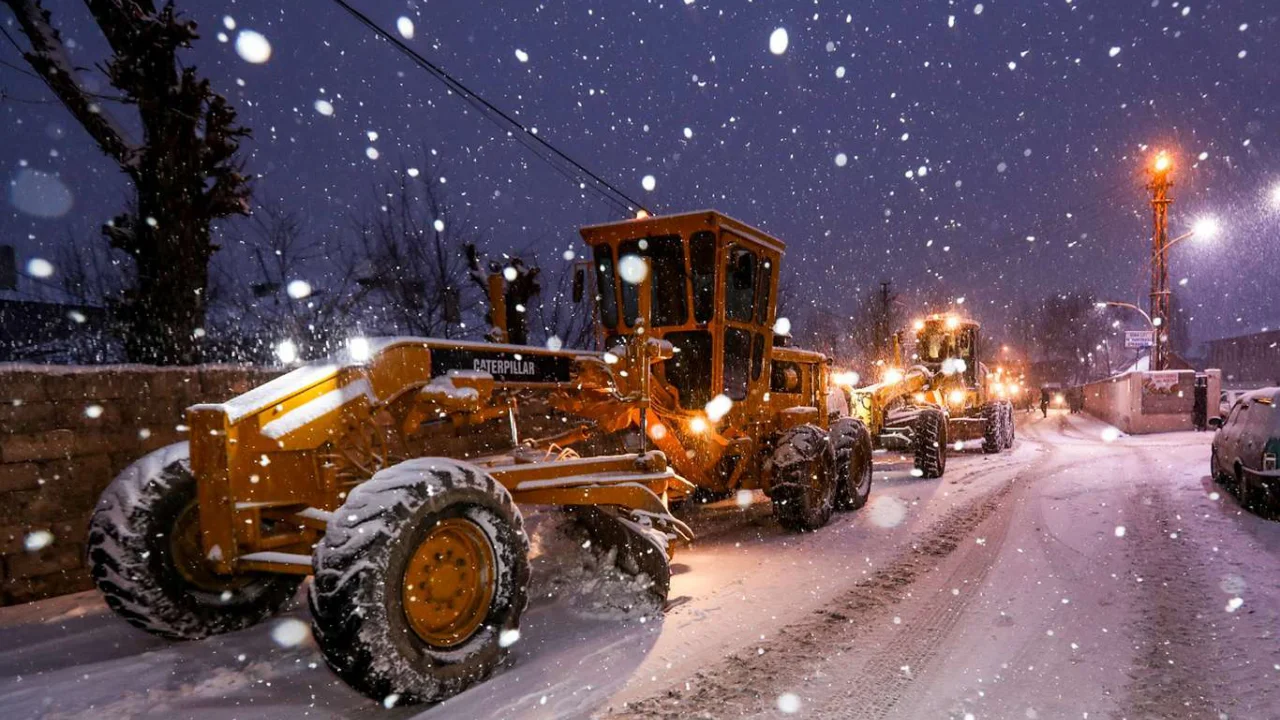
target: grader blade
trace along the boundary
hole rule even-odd
[[[614,561],[617,572],[646,591],[656,610],[661,609],[666,603],[671,577],[667,546],[669,538],[661,531],[596,506],[583,505],[568,508],[575,533],[589,543],[598,554],[614,553]]]

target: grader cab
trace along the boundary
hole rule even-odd
[[[716,212],[705,212],[583,228],[582,235],[592,248],[602,352],[421,338],[353,339],[343,355],[308,364],[225,403],[189,408],[190,441],[156,451],[129,466],[106,490],[91,521],[88,544],[93,576],[109,605],[136,626],[167,638],[192,639],[247,627],[270,616],[289,601],[307,574],[314,636],[327,663],[344,681],[373,698],[426,703],[449,697],[490,675],[517,636],[529,578],[529,543],[518,504],[565,507],[589,541],[615,553],[618,571],[646,586],[655,609],[667,599],[672,548],[693,535],[667,508],[699,486],[716,491],[761,488],[771,497],[779,523],[794,530],[812,530],[826,523],[834,508],[864,504],[871,481],[870,440],[863,425],[829,402],[829,364],[821,354],[776,346],[773,331],[781,242]],[[592,437],[638,431],[639,452],[583,458],[573,447]],[[525,437],[517,410],[526,403],[575,421],[539,437]],[[460,441],[479,433],[482,447],[463,448]]]

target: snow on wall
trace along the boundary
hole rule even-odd
[[[139,365],[80,367],[0,364],[0,606],[91,588],[84,562],[84,539],[89,516],[102,490],[124,466],[153,450],[186,438],[184,410],[192,404],[224,401],[271,380],[280,371],[237,366],[172,367],[161,368]]]

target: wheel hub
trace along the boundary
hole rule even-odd
[[[251,583],[251,578],[243,576],[228,576],[216,574],[212,569],[208,560],[204,555],[197,503],[193,499],[179,514],[173,525],[170,535],[170,551],[175,568],[184,580],[195,587],[210,592],[222,592],[241,588]]]
[[[405,615],[413,631],[425,642],[436,647],[453,647],[465,641],[473,635],[486,618],[496,589],[495,558],[491,544],[483,531],[476,523],[464,518],[449,518],[438,522],[427,534],[410,559],[405,571],[402,584],[402,598]]]

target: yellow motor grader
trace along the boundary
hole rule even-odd
[[[934,314],[915,322],[917,359],[932,375],[926,389],[916,396],[922,401],[947,410],[947,437],[948,441],[983,440],[982,449],[984,453],[997,453],[1012,446],[1015,438],[1015,424],[1011,396],[1018,388],[1000,372],[992,372],[981,360],[980,327],[977,322],[951,314]]]
[[[947,416],[941,406],[927,401],[924,392],[933,380],[933,373],[926,367],[918,365],[902,369],[900,360],[883,370],[881,381],[866,386],[849,388],[853,415],[862,421],[869,431],[875,446],[911,454],[915,474],[925,478],[939,478],[945,473],[948,449]]]
[[[156,451],[128,467],[106,490],[90,523],[88,545],[93,577],[111,607],[137,627],[168,638],[193,639],[247,627],[279,611],[309,574],[313,634],[327,663],[343,680],[372,698],[414,702],[440,701],[489,676],[517,637],[529,579],[529,543],[518,504],[567,507],[592,542],[616,551],[618,569],[644,583],[659,609],[668,591],[671,547],[692,538],[689,529],[668,511],[669,503],[701,487],[716,491],[760,488],[771,498],[778,522],[792,530],[813,530],[827,523],[834,509],[861,507],[871,488],[871,441],[865,428],[832,395],[826,356],[774,344],[775,302],[783,243],[717,212],[705,211],[583,228],[598,292],[595,305],[603,352],[420,338],[353,339],[343,355],[303,366],[225,403],[193,406],[187,411],[190,441]],[[524,438],[517,420],[522,403],[583,420],[543,437]],[[639,452],[582,458],[572,446],[602,433],[633,433]],[[456,440],[469,432],[491,433],[495,425],[504,429],[494,448],[474,455],[457,450]],[[491,282],[494,307],[501,301],[501,283]]]

